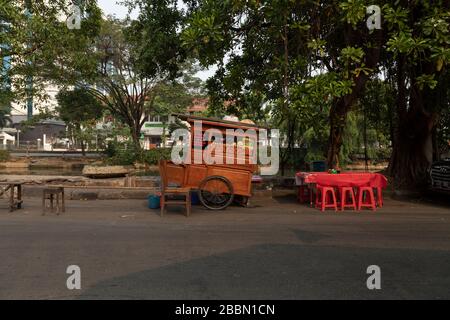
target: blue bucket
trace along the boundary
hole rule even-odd
[[[149,195],[148,198],[148,205],[149,209],[159,209],[160,207],[160,196],[154,195]]]
[[[191,193],[191,204],[194,205],[198,205],[200,204],[200,200],[198,194],[198,192],[194,191],[192,192]]]

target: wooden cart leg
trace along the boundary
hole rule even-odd
[[[52,214],[54,211],[54,195],[52,194],[50,194],[50,208]]]
[[[64,187],[62,190],[62,212],[65,213],[65,198]]]
[[[18,185],[18,193],[17,197],[18,205],[17,204],[18,209],[21,209],[22,207],[22,186],[20,185]]]
[[[16,188],[12,187],[10,189],[10,202],[9,200],[10,208],[10,212],[13,212],[14,210],[14,201],[15,189]]]
[[[161,212],[160,210],[160,215],[162,218],[164,214],[165,200],[165,195],[161,195],[160,202]]]
[[[186,216],[189,217],[191,209],[191,198],[190,191],[186,196]]]
[[[45,200],[46,196],[45,192],[43,192],[42,203],[42,216],[44,216],[46,211],[46,205]]]
[[[57,210],[56,212],[59,217],[60,214],[60,202],[59,197],[60,199],[60,194],[58,193],[57,192],[55,196],[56,198],[56,210]]]

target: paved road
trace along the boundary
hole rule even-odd
[[[322,213],[281,199],[274,201],[255,202],[253,208],[232,208],[223,213],[212,213],[196,206],[191,218],[185,218],[180,210],[171,211],[163,218],[146,208],[144,201],[68,201],[68,213],[59,217],[52,215],[41,217],[38,200],[27,200],[24,211],[7,213],[5,199],[0,204],[0,299],[103,299],[107,298],[130,299],[329,299],[393,299],[450,298],[450,211],[449,207],[388,200],[384,209],[376,213]],[[366,286],[366,270],[369,265],[377,265],[381,268],[382,290],[370,292]],[[66,267],[77,264],[81,269],[81,291],[69,291],[66,287]]]

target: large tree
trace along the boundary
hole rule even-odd
[[[286,148],[282,154],[281,163],[283,168],[295,145],[302,140],[303,133],[316,124],[314,117],[321,115],[323,110],[329,111],[330,136],[327,156],[330,166],[339,166],[338,159],[343,140],[343,132],[347,114],[355,104],[378,61],[379,48],[376,44],[378,32],[372,33],[351,15],[355,5],[351,0],[347,6],[338,1],[306,1],[279,0],[275,1],[232,1],[221,3],[210,1],[201,2],[190,17],[188,26],[184,32],[185,43],[196,51],[203,65],[219,64],[219,70],[210,82],[210,91],[217,106],[223,105],[224,100],[232,100],[239,113],[256,115],[262,119],[266,118],[269,106],[273,125],[283,130]],[[356,1],[360,9],[362,1]]]
[[[278,118],[287,138],[288,150],[295,140],[302,136],[294,131],[306,129],[296,125],[303,120],[314,121],[319,107],[329,111],[329,138],[326,156],[330,167],[339,166],[339,157],[343,145],[348,114],[358,106],[364,97],[370,80],[380,78],[390,84],[396,95],[395,115],[391,122],[393,145],[393,152],[391,160],[391,174],[399,184],[409,186],[423,183],[433,154],[432,135],[441,119],[442,110],[448,107],[449,18],[449,2],[441,0],[431,1],[381,1],[377,3],[381,8],[382,22],[381,29],[371,30],[367,26],[367,9],[373,1],[357,0],[335,1],[281,1],[200,1],[193,10],[184,33],[185,44],[196,53],[204,65],[219,64],[219,70],[210,83],[211,94],[221,105],[224,100],[232,100],[237,109],[250,110],[254,107],[245,104],[246,97],[259,97],[260,111],[268,105],[276,106],[271,113]]]
[[[393,5],[386,5],[384,9],[385,27],[387,32],[386,51],[386,56],[385,60],[391,81],[397,93],[395,109],[396,111],[395,128],[393,139],[393,152],[390,163],[390,172],[400,186],[412,186],[419,187],[426,184],[427,170],[433,160],[433,149],[437,150],[438,146],[433,141],[433,135],[438,127],[442,117],[448,112],[450,97],[448,88],[450,56],[450,3],[446,1],[399,1]]]
[[[67,72],[69,67],[73,71],[83,69],[89,60],[86,54],[98,33],[101,16],[101,12],[95,0],[74,1],[81,7],[82,17],[80,29],[68,29],[65,17],[71,15],[71,4],[63,0],[39,1],[23,0],[13,1],[1,0],[0,9],[0,102],[7,104],[14,102],[22,102],[26,99],[37,98],[41,100],[48,98],[46,89],[49,84],[59,85],[61,81],[61,72]]]
[[[144,116],[153,103],[156,93],[156,86],[167,75],[163,72],[155,74],[151,77],[145,75],[140,72],[139,61],[132,44],[126,33],[128,25],[124,22],[109,16],[102,24],[101,32],[90,54],[97,58],[95,68],[82,75],[79,80],[80,84],[86,85],[89,92],[99,100],[112,116],[127,126],[130,130],[132,140],[136,149],[140,150],[140,138],[142,125],[146,120]]]
[[[218,71],[208,84],[213,109],[216,114],[233,113],[242,117],[250,117],[258,122],[266,124],[271,114],[272,125],[283,130],[287,148],[282,150],[281,163],[283,169],[294,148],[300,123],[298,108],[305,107],[293,103],[292,88],[303,79],[307,78],[311,71],[308,67],[308,44],[307,39],[309,31],[306,8],[311,5],[299,1],[283,0],[274,1],[227,1],[223,2],[209,1],[200,2],[190,15],[183,36],[185,46],[196,54],[203,66],[218,65]]]
[[[100,55],[100,68],[97,72],[98,76],[93,79],[97,86],[90,89],[95,96],[102,101],[110,113],[129,127],[135,145],[138,149],[140,145],[141,126],[148,119],[144,116],[150,113],[166,116],[170,113],[184,111],[191,102],[192,96],[199,95],[202,85],[197,78],[193,77],[193,64],[187,60],[186,50],[181,45],[180,35],[182,23],[185,18],[185,12],[177,6],[179,1],[173,0],[140,0],[136,1],[123,1],[131,8],[139,7],[139,14],[136,20],[119,21],[111,18],[104,22],[102,33],[97,42],[97,50]]]
[[[59,105],[56,111],[57,111],[59,118],[66,122],[68,128],[72,135],[72,138],[79,141],[83,155],[85,155],[86,143],[88,142],[84,133],[87,126],[95,125],[96,120],[100,119],[103,114],[103,109],[100,103],[84,88],[78,88],[69,91],[65,90],[61,90],[56,97]]]

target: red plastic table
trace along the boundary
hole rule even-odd
[[[296,175],[296,184],[300,186],[305,184],[312,185],[317,185],[335,187],[369,187],[376,188],[381,196],[382,189],[387,188],[387,178],[381,174],[377,173],[360,172],[356,173],[354,172],[348,173],[348,172],[336,174],[332,174],[325,172],[298,172]],[[312,198],[311,203],[312,205]]]

